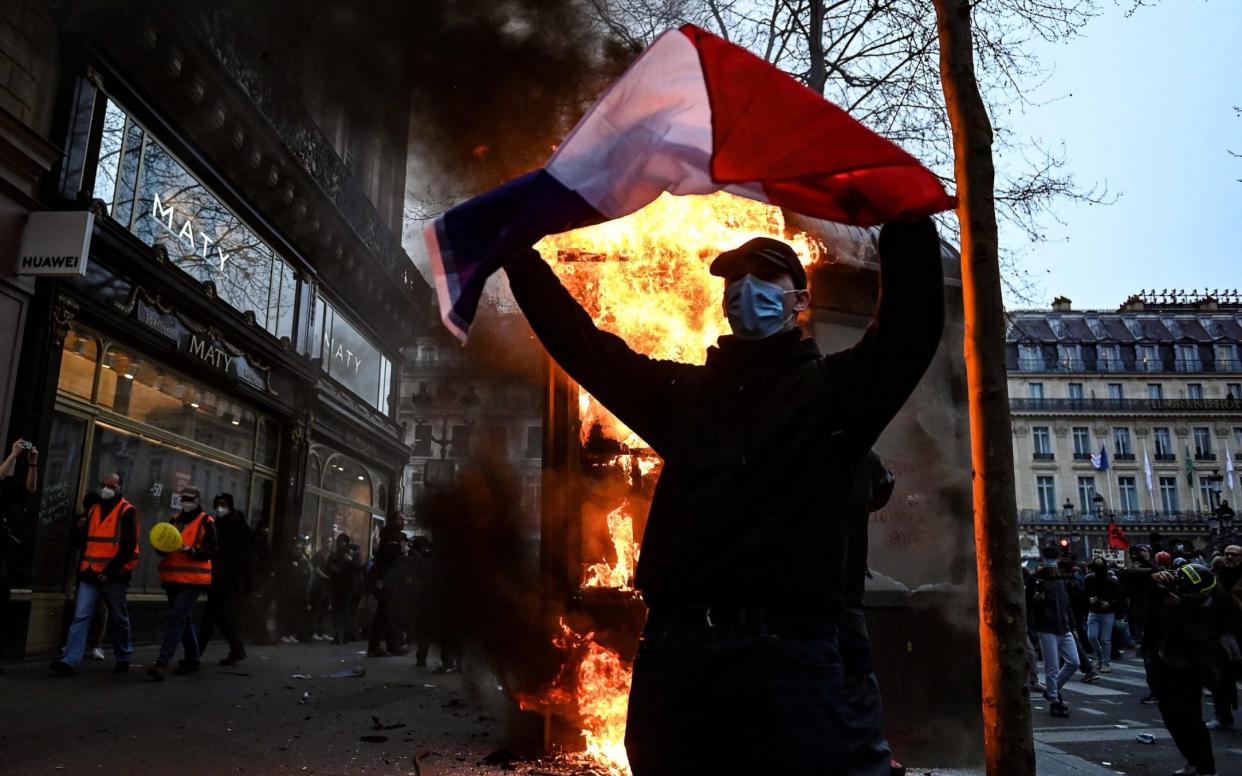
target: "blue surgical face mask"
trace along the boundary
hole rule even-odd
[[[793,317],[793,312],[786,314],[784,300],[785,294],[796,294],[798,291],[786,291],[777,284],[761,280],[747,273],[743,278],[728,285],[725,292],[727,317],[734,335],[744,340],[760,340],[780,332]]]

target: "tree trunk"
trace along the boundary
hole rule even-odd
[[[978,597],[986,760],[988,776],[1034,776],[1035,768],[1026,667],[1024,593],[1020,564],[1004,344],[1005,329],[998,254],[991,124],[975,78],[970,0],[934,0],[938,26],[941,80],[953,136],[961,243],[961,263],[965,325],[964,353],[969,391],[974,518],[978,576]]]
[[[824,47],[824,35],[825,13],[824,0],[810,0],[810,9],[808,29],[808,51],[810,63],[807,79],[807,86],[817,93],[823,95],[827,79],[827,72]]]

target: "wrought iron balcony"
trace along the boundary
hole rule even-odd
[[[1101,514],[1090,513],[1084,514],[1075,512],[1068,520],[1062,511],[1049,513],[1036,509],[1019,509],[1018,513],[1019,523],[1025,525],[1033,525],[1070,530],[1083,525],[1103,527],[1110,521],[1118,523],[1205,524],[1214,518],[1208,512],[1184,511],[1166,512],[1162,511],[1138,510],[1127,512],[1105,512]]]
[[[1074,399],[1048,398],[1042,399],[1010,398],[1011,412],[1084,413],[1178,413],[1197,414],[1221,412],[1242,413],[1242,399]]]
[[[1033,455],[1033,460],[1040,461],[1051,461],[1055,459],[1055,456],[1053,452],[1044,452],[1036,451]]]

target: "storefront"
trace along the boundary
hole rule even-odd
[[[34,299],[50,325],[28,328],[24,351],[20,380],[39,405],[28,424],[42,448],[43,484],[36,517],[15,564],[15,603],[5,630],[23,632],[24,653],[52,653],[63,639],[78,552],[71,542],[84,497],[108,472],[121,474],[124,494],[140,511],[145,547],[130,592],[139,639],[157,625],[161,601],[156,556],[145,544],[145,531],[177,510],[180,487],[195,484],[206,497],[229,492],[277,558],[304,534],[316,547],[344,531],[369,555],[372,537],[398,499],[394,489],[409,453],[392,413],[396,388],[392,365],[400,344],[379,334],[367,311],[330,286],[313,259],[299,251],[240,190],[188,144],[173,124],[127,88],[125,80],[88,61],[72,90],[68,158],[76,161],[76,185],[95,213],[89,260],[83,276],[39,280]]]

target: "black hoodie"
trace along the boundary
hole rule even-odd
[[[252,591],[255,586],[255,559],[254,536],[244,514],[236,509],[233,496],[229,493],[220,493],[213,500],[213,507],[218,502],[224,502],[229,507],[229,514],[223,516],[217,515],[215,520],[218,548],[213,558],[212,588],[219,591]]]
[[[757,605],[776,611],[837,616],[844,606],[850,494],[856,470],[879,435],[909,397],[933,358],[943,329],[944,295],[939,237],[929,219],[911,224],[887,224],[879,237],[881,291],[873,323],[854,347],[825,356],[795,328],[755,342],[724,336],[702,366],[650,358],[631,349],[621,338],[601,330],[533,250],[513,258],[505,265],[513,295],[539,339],[559,366],[658,452],[665,464],[653,496],[635,583],[652,609],[718,605]]]

